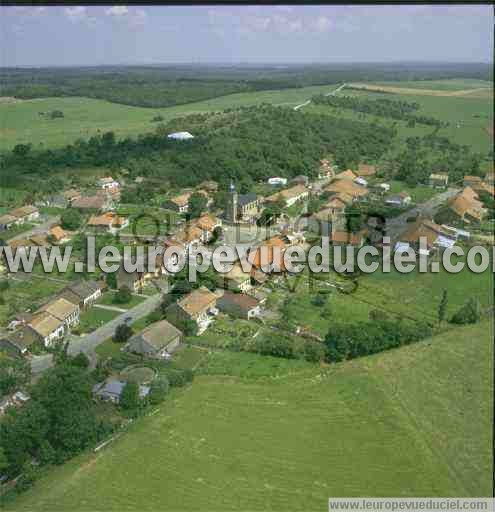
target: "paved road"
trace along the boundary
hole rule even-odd
[[[334,95],[347,85],[345,83],[341,85],[336,89],[331,91],[325,94],[324,96],[330,96]],[[304,102],[294,107],[293,110],[297,111],[298,110],[303,107],[306,106],[311,103],[311,99],[309,99]]]
[[[46,233],[52,225],[57,224],[60,220],[60,216],[48,216],[45,221],[35,226],[31,229],[23,232],[7,240],[8,243],[14,240],[28,238],[34,235]]]
[[[82,352],[86,354],[94,365],[96,361],[94,351],[96,347],[112,336],[117,326],[124,322],[124,318],[131,317],[130,324],[145,316],[153,311],[158,307],[162,300],[162,293],[157,293],[131,309],[113,319],[90,334],[80,337],[72,336],[69,341],[68,354],[72,356]],[[31,371],[34,378],[53,366],[53,357],[50,355],[34,356],[31,360]]]
[[[113,335],[116,328],[119,324],[123,323],[125,318],[130,317],[129,323],[132,323],[152,312],[159,306],[162,300],[162,294],[157,293],[133,308],[118,316],[99,328],[87,335],[79,337],[74,336],[69,340],[68,355],[75,355],[81,352],[88,354],[94,351],[95,348]]]
[[[419,204],[413,208],[396,217],[387,220],[386,230],[387,236],[391,237],[393,243],[397,237],[405,228],[407,223],[407,219],[414,216],[419,215],[430,218],[433,217],[440,206],[449,199],[458,193],[459,189],[453,188],[449,188],[449,189],[434,196],[424,203]]]

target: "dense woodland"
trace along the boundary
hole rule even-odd
[[[399,154],[396,177],[412,185],[420,183],[425,185],[431,172],[445,172],[449,175],[451,184],[461,183],[464,175],[468,174],[481,176],[483,174],[480,168],[483,156],[479,154],[472,153],[469,146],[453,143],[447,138],[434,133],[421,137],[411,137],[407,139],[404,150]]]
[[[319,95],[312,98],[313,102],[318,105],[324,105],[335,108],[349,109],[354,111],[378,116],[391,119],[407,121],[410,126],[414,126],[417,123],[438,127],[446,126],[448,124],[429,116],[412,114],[421,108],[418,103],[398,100],[393,100],[386,98],[381,98],[372,100],[360,98],[352,96],[331,96]]]
[[[34,150],[28,145],[18,145],[1,160],[0,185],[8,187],[30,187],[29,175],[34,176],[32,191],[52,190],[58,186],[57,170],[101,166],[117,169],[127,168],[132,176],[158,177],[177,187],[196,185],[206,179],[214,179],[226,186],[233,178],[241,190],[250,188],[254,182],[276,175],[290,178],[300,174],[311,176],[317,174],[320,158],[329,153],[336,154],[336,163],[345,168],[364,160],[374,162],[389,148],[395,134],[394,129],[372,124],[336,118],[331,116],[305,113],[268,105],[262,105],[215,113],[193,115],[172,121],[167,125],[159,125],[155,133],[119,140],[110,132],[74,143],[58,150]],[[167,133],[185,128],[195,134],[195,138],[187,142],[168,140]]]
[[[164,107],[212,98],[238,92],[280,89],[356,81],[409,80],[424,80],[458,78],[467,78],[491,80],[494,75],[489,64],[333,64],[329,65],[253,66],[166,66],[146,67],[130,66],[81,68],[3,69],[1,73],[2,95],[20,98],[29,98],[63,96],[82,96],[107,100],[118,103],[147,107]]]

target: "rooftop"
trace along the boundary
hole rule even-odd
[[[182,335],[182,332],[166,320],[162,320],[152,324],[151,324],[132,338],[141,337],[150,345],[156,349],[159,350],[166,346],[177,337]]]
[[[43,337],[43,338],[49,335],[58,329],[62,325],[61,321],[45,311],[43,311],[37,314],[30,320],[29,324],[33,330]]]
[[[78,311],[78,307],[64,298],[57,298],[41,307],[39,311],[47,312],[54,317],[62,321],[63,321],[73,314]]]
[[[31,214],[38,212],[37,208],[31,205],[27,205],[15,209],[9,212],[11,213],[9,214],[17,218],[22,218]]]
[[[373,165],[363,164],[359,164],[358,169],[356,175],[365,177],[374,176],[376,173],[376,167]]]
[[[181,299],[178,304],[184,311],[193,316],[201,313],[216,303],[217,296],[205,287],[203,286],[193,291]]]
[[[89,209],[102,209],[106,202],[105,197],[97,195],[91,196],[78,197],[72,201],[72,206],[76,208]]]
[[[240,307],[244,309],[249,310],[255,308],[260,303],[257,299],[249,295],[241,293],[234,293],[230,291],[226,290],[222,296],[220,300],[227,301]]]

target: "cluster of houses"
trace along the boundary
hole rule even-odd
[[[20,313],[10,326],[10,332],[0,337],[0,348],[15,355],[26,355],[33,344],[37,343],[47,348],[51,348],[66,335],[75,326],[79,323],[81,311],[87,309],[101,296],[105,286],[103,282],[91,281],[79,281],[68,284],[53,298],[32,313]]]
[[[37,207],[30,205],[27,205],[14,209],[0,216],[0,231],[8,230],[16,226],[19,226],[28,223],[36,221],[40,217],[40,213]]]

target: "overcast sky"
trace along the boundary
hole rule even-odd
[[[26,7],[0,7],[1,66],[30,65],[74,65],[174,63],[303,62],[432,61],[492,61],[493,37],[493,11],[489,5],[427,5],[391,6],[197,6],[183,7],[168,6]]]

